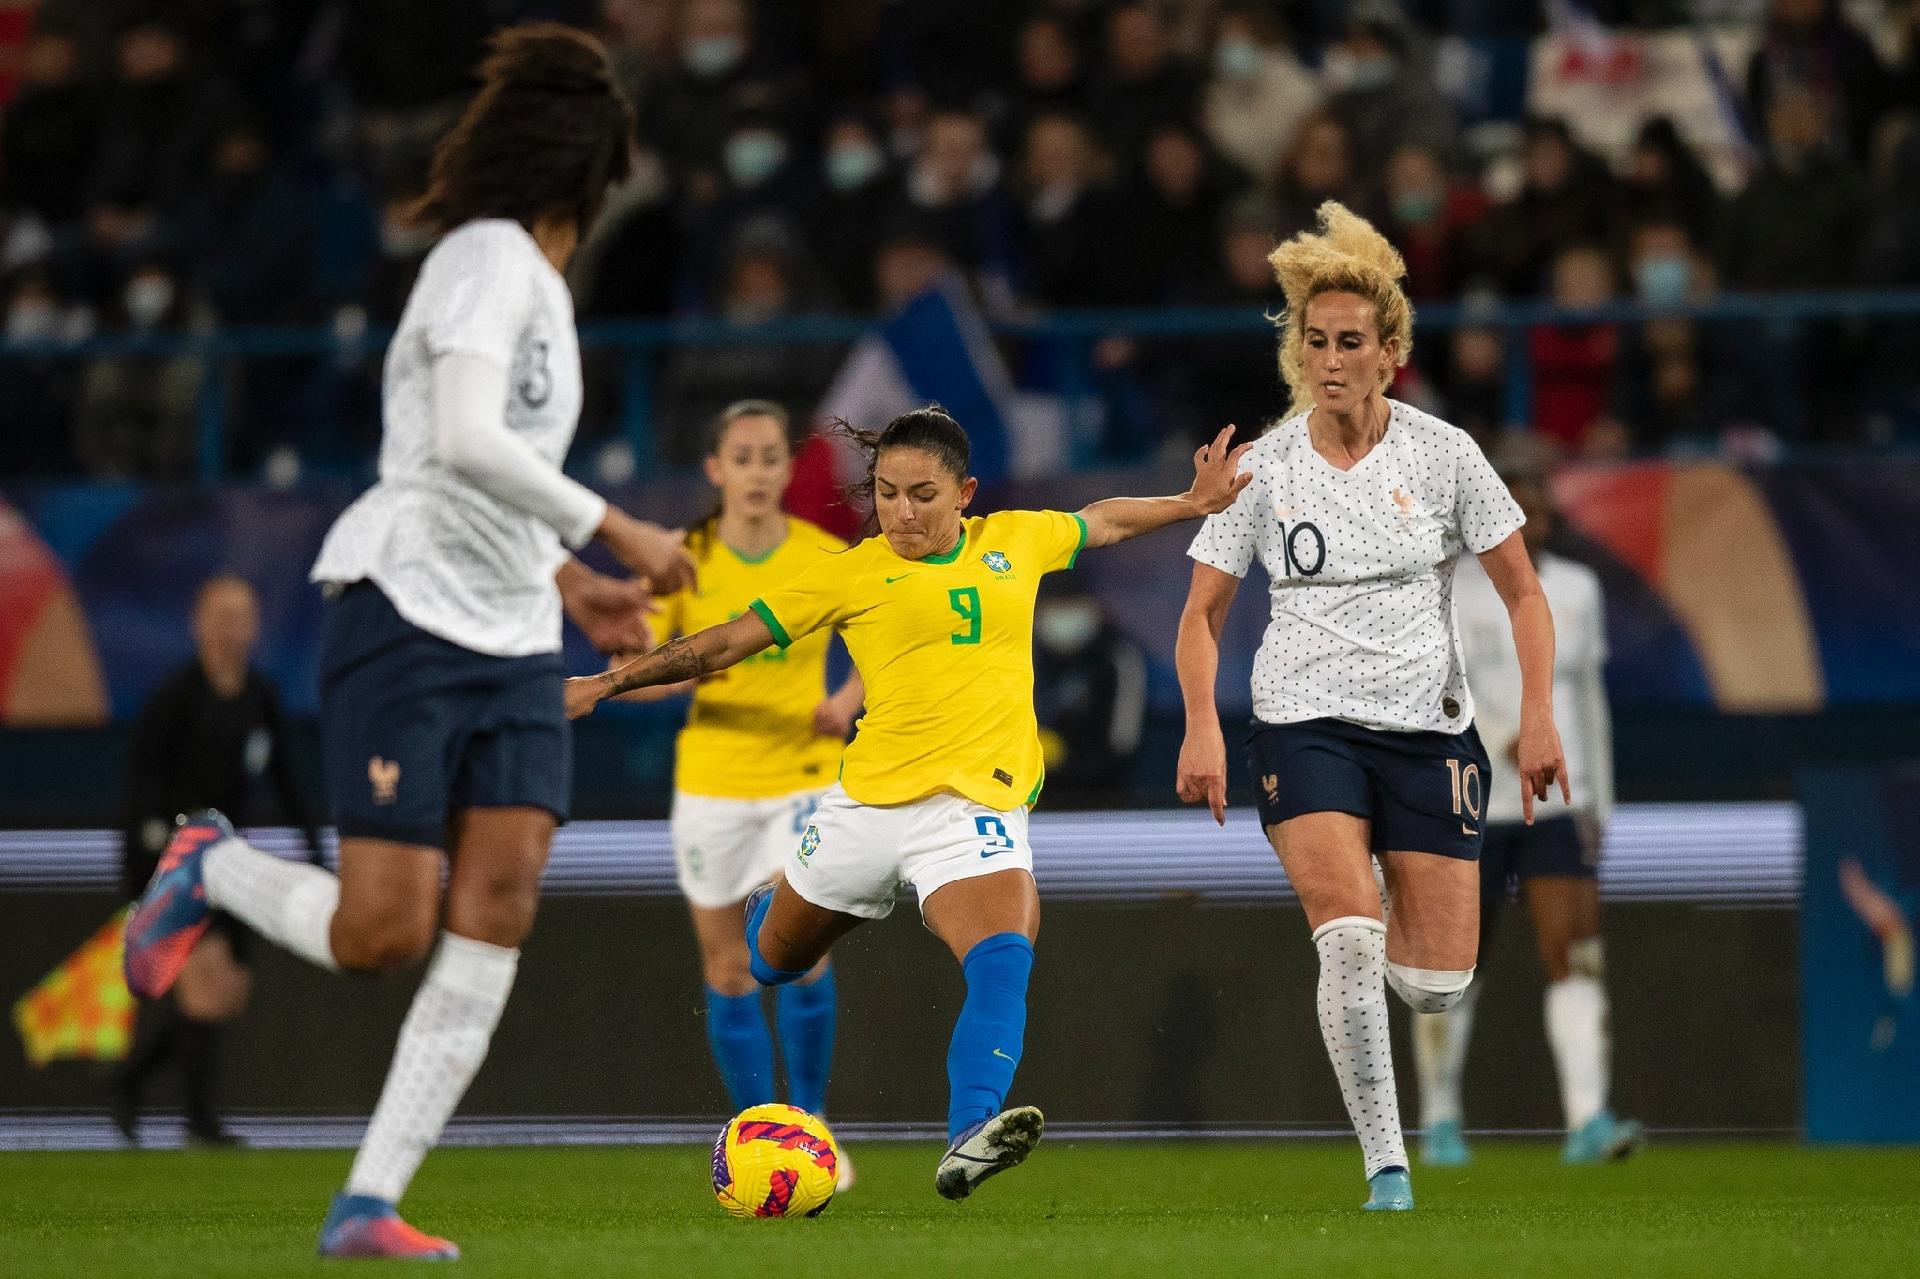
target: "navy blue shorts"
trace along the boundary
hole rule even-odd
[[[1248,755],[1262,827],[1314,812],[1344,812],[1370,820],[1372,851],[1421,851],[1470,860],[1480,856],[1486,795],[1490,778],[1489,760],[1474,728],[1458,734],[1374,730],[1331,718],[1279,725],[1258,723],[1248,740]]]
[[[1560,876],[1590,878],[1597,876],[1599,847],[1590,847],[1574,817],[1567,814],[1537,819],[1531,827],[1521,822],[1496,822],[1487,827],[1481,863],[1483,893],[1503,894],[1519,881],[1537,877]]]
[[[363,580],[349,586],[326,604],[320,659],[321,730],[325,770],[339,834],[445,848],[449,816],[470,807],[524,806],[544,809],[565,822],[571,790],[571,731],[564,712],[562,659],[558,653],[505,658],[474,652],[420,629],[402,618],[379,587]]]

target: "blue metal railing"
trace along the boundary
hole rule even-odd
[[[270,357],[312,357],[355,363],[383,351],[392,330],[372,328],[346,332],[320,326],[97,335],[81,341],[0,341],[0,360],[39,358],[86,360],[115,356],[188,357],[202,364],[197,403],[197,472],[203,484],[223,478],[229,434],[227,372],[234,361]],[[1574,310],[1539,301],[1428,304],[1418,308],[1418,323],[1423,332],[1471,326],[1511,331],[1546,325],[1633,324],[1661,318],[1687,318],[1705,323],[1758,322],[1791,327],[1818,321],[1907,319],[1920,324],[1920,290],[1724,295],[1704,303],[1662,307],[1627,301]],[[641,458],[654,454],[654,357],[670,348],[805,344],[853,344],[875,328],[871,316],[805,315],[745,326],[714,319],[598,321],[581,326],[583,350],[618,353],[623,359],[620,430]],[[1055,361],[1058,392],[1068,400],[1068,421],[1076,420],[1078,399],[1092,394],[1088,371],[1093,343],[1105,338],[1161,339],[1245,335],[1272,330],[1267,315],[1237,306],[1052,311],[992,320],[989,327],[1002,339],[1056,345],[1073,357]],[[1526,342],[1509,342],[1506,396],[1509,420],[1525,421],[1530,403],[1531,373]]]

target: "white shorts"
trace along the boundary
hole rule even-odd
[[[804,899],[817,906],[873,920],[891,913],[903,884],[912,884],[922,905],[940,886],[1015,868],[1033,872],[1027,809],[999,810],[955,795],[943,794],[896,806],[867,806],[856,802],[837,783],[823,794],[797,849],[785,862],[786,880]]]
[[[810,790],[770,799],[740,799],[704,796],[675,791],[671,807],[670,834],[681,892],[692,905],[704,907],[725,907],[739,903],[754,889],[774,879],[799,843],[822,792]]]

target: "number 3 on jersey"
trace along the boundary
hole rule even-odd
[[[949,594],[950,608],[958,614],[965,628],[952,633],[950,639],[953,645],[980,644],[982,629],[982,611],[978,587],[969,586],[950,589]]]

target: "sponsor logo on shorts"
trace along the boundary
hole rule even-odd
[[[395,802],[401,771],[400,763],[375,756],[369,760],[368,775],[372,790],[372,801],[377,805],[388,805]]]
[[[817,826],[810,823],[803,834],[796,855],[798,860],[803,866],[809,864],[811,856],[818,850],[820,843],[820,836]]]
[[[1266,774],[1261,777],[1261,784],[1268,803],[1277,804],[1278,800],[1278,778],[1276,774]]]

